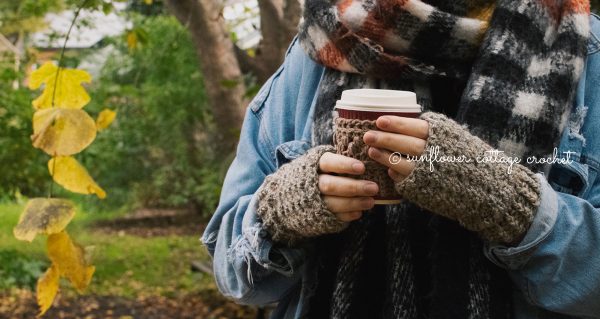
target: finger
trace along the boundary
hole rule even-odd
[[[331,212],[338,213],[342,213],[355,211],[359,210],[359,211],[371,209],[375,205],[373,197],[354,197],[350,198],[346,197],[330,196],[323,196],[323,199],[327,207]]]
[[[336,218],[341,221],[345,222],[349,222],[360,219],[361,218],[363,213],[360,211],[352,211],[354,212],[340,213],[335,214]]]
[[[377,184],[373,182],[364,180],[359,180],[348,177],[336,176],[325,174],[321,174],[319,177],[318,186],[321,194],[344,197],[374,196],[379,190]]]
[[[429,128],[429,124],[427,121],[415,118],[411,118],[396,116],[387,115],[379,117],[376,122],[377,127],[381,130],[406,135],[426,140],[428,138]]]
[[[368,151],[368,155],[374,160],[392,169],[401,175],[408,176],[415,166],[415,161],[409,161],[405,158],[401,156],[397,153],[392,153],[386,150],[380,149],[374,147],[370,147]]]
[[[392,133],[372,130],[365,133],[363,139],[366,144],[380,148],[415,156],[421,155],[425,149],[426,141],[420,138],[396,133]]]
[[[388,168],[388,174],[392,180],[393,180],[396,182],[400,182],[404,180],[407,176],[401,174],[390,168]]]
[[[352,174],[357,175],[364,173],[365,169],[364,165],[361,161],[345,156],[329,152],[325,152],[321,157],[319,161],[319,168],[321,172],[328,173]]]

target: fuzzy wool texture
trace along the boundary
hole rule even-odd
[[[304,21],[300,27],[299,39],[305,51],[313,60],[327,67],[319,89],[321,93],[317,104],[337,99],[339,95],[327,97],[345,89],[360,88],[346,84],[346,74],[356,74],[389,83],[403,80],[424,86],[433,86],[437,78],[455,82],[464,88],[454,118],[460,123],[468,125],[471,133],[481,138],[493,146],[517,156],[545,157],[552,154],[568,119],[577,83],[583,68],[589,29],[589,0],[546,1],[526,0],[473,0],[439,1],[405,0],[401,1],[373,0],[305,0]],[[548,165],[536,164],[527,167],[542,171],[550,170]]]
[[[292,246],[307,238],[338,232],[344,229],[348,224],[337,219],[333,213],[328,210],[322,198],[318,185],[318,165],[320,157],[326,152],[335,152],[335,148],[330,145],[322,145],[310,149],[305,154],[290,162],[281,166],[276,172],[266,177],[261,187],[257,192],[258,200],[257,214],[262,220],[264,225],[271,235],[274,241]]]
[[[416,166],[407,178],[396,184],[396,190],[406,199],[423,208],[458,222],[467,229],[478,233],[485,239],[492,242],[510,243],[526,232],[532,221],[540,201],[540,186],[539,181],[532,171],[519,164],[514,164],[510,173],[508,173],[509,163],[479,161],[475,160],[489,155],[493,148],[479,138],[468,133],[467,129],[441,113],[428,112],[419,116],[430,123],[429,134],[423,155],[425,159],[433,157],[432,152],[439,149],[438,158],[445,156],[457,158],[464,156],[472,160],[470,163],[454,161],[433,161],[433,172],[428,160],[415,161]],[[499,154],[498,159],[507,156]]]

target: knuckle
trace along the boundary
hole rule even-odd
[[[322,199],[325,204],[328,210],[334,213],[336,212],[336,209],[334,205],[332,205],[332,202],[330,196],[322,196]]]
[[[321,169],[327,169],[330,163],[331,155],[333,153],[327,152],[325,152],[319,159],[319,165]]]
[[[421,154],[424,148],[424,141],[420,139],[413,139],[413,140],[410,144],[409,142],[410,151],[412,155],[417,155]]]
[[[382,145],[390,146],[393,141],[392,142],[391,134],[387,133],[380,135],[379,140]]]
[[[396,117],[395,120],[394,125],[397,130],[402,131],[406,129],[407,125],[405,118],[401,117]]]
[[[420,120],[421,127],[421,131],[423,135],[423,137],[427,137],[429,132],[429,122],[428,122],[424,120]]]
[[[362,184],[355,182],[353,182],[351,188],[351,190],[352,194],[350,195],[355,195],[355,196],[361,193],[363,188]]]
[[[332,184],[328,176],[329,175],[320,175],[319,178],[319,188],[322,193],[327,194],[331,192],[332,190]]]
[[[371,207],[372,205],[372,201],[371,199],[367,197],[368,198],[360,198],[356,200],[356,207],[360,207],[364,209],[367,209]]]

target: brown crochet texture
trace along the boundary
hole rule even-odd
[[[338,154],[358,159],[364,163],[366,169],[364,175],[346,175],[353,178],[372,181],[378,184],[380,190],[376,197],[391,198],[401,198],[395,189],[394,182],[388,175],[386,167],[378,163],[369,157],[367,152],[369,147],[363,140],[363,135],[370,130],[377,130],[375,121],[369,120],[350,119],[338,117],[334,122],[335,126],[334,133],[334,145]]]
[[[479,138],[469,133],[466,128],[442,114],[431,112],[421,114],[420,118],[429,122],[429,136],[424,154],[428,154],[432,147],[439,147],[439,156],[466,156],[473,159],[473,163],[448,162],[434,162],[434,171],[430,172],[429,161],[419,161],[407,178],[397,184],[396,188],[402,197],[432,212],[457,221],[467,229],[477,232],[485,239],[493,242],[512,243],[528,230],[540,201],[540,182],[533,172],[519,163],[514,165],[511,173],[508,173],[508,163],[486,162],[477,163],[475,159],[482,156],[493,148]]]
[[[349,224],[339,220],[327,207],[321,196],[318,186],[318,165],[320,157],[326,152],[334,152],[334,148],[330,145],[322,145],[310,149],[303,155],[288,163],[283,165],[274,173],[266,177],[260,188],[257,192],[258,202],[257,214],[262,220],[265,227],[272,236],[273,240],[291,246],[296,244],[303,239],[330,233],[335,233],[344,229]]]

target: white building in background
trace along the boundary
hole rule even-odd
[[[66,46],[66,50],[88,49],[99,45],[104,38],[118,36],[132,27],[131,22],[126,19],[122,13],[127,8],[127,2],[120,3],[114,2],[115,10],[107,15],[99,11],[90,11],[82,10],[78,18],[79,21],[85,21],[84,25],[80,23],[72,30]],[[238,46],[243,49],[248,49],[256,46],[261,38],[259,27],[259,12],[257,0],[230,0],[225,3],[223,14],[230,30],[236,34]],[[29,45],[38,49],[50,53],[41,60],[50,59],[63,47],[66,35],[72,22],[75,12],[70,10],[65,12],[47,14],[45,19],[49,27],[42,32],[34,33],[29,40]],[[79,67],[86,70],[93,76],[97,76],[107,59],[114,50],[111,46],[100,47],[82,61]]]

